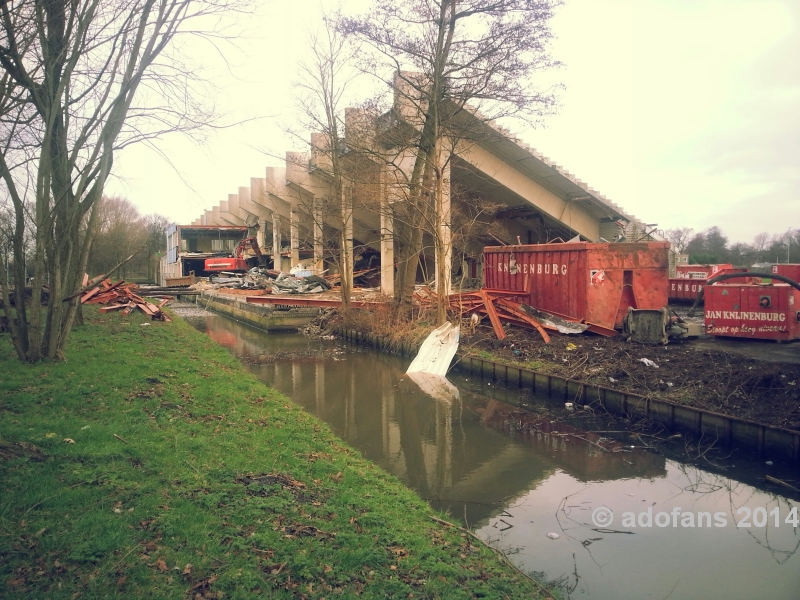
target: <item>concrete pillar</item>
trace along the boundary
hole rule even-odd
[[[388,295],[394,295],[394,261],[393,219],[390,194],[391,190],[385,167],[381,170],[380,193],[380,241],[381,263],[381,293]]]
[[[263,254],[268,254],[267,243],[267,236],[268,228],[270,224],[271,220],[264,219],[259,221],[260,226],[257,235],[257,241],[260,248]]]
[[[254,212],[258,215],[259,228],[256,234],[256,238],[260,248],[265,248],[266,224],[265,219],[271,219],[270,211],[265,207],[266,187],[266,180],[263,178],[258,178],[250,177],[250,189],[249,200]]]
[[[344,234],[344,246],[342,254],[342,263],[340,266],[340,274],[343,282],[345,281],[349,284],[349,288],[352,292],[353,286],[354,259],[353,248],[353,199],[354,191],[352,185],[346,185],[342,197],[342,226]]]
[[[290,268],[295,266],[300,263],[299,250],[300,242],[299,238],[300,232],[300,214],[299,207],[294,203],[291,208],[290,219]]]
[[[443,250],[443,256],[440,258],[440,253],[436,252],[436,267],[437,279],[441,271],[444,279],[442,292],[446,295],[452,294],[452,241],[451,218],[450,177],[449,161],[442,169],[442,178],[440,184],[440,193],[437,194],[436,227],[437,242]],[[441,259],[444,263],[440,269],[439,263]],[[439,290],[438,280],[436,290]]]
[[[324,268],[323,221],[323,198],[314,198],[312,207],[313,247],[314,256],[313,261],[313,268],[316,274],[321,274]]]
[[[282,240],[281,235],[281,221],[280,216],[277,212],[273,213],[272,232],[273,233],[272,240],[272,251],[274,267],[273,268],[277,270],[282,270],[281,245]]]

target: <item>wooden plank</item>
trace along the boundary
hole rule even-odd
[[[101,288],[97,287],[95,287],[90,290],[84,294],[81,298],[81,303],[85,303],[94,296],[101,292]]]
[[[136,308],[138,308],[143,312],[151,316],[155,315],[157,310],[156,307],[146,302],[136,302],[135,304]]]
[[[105,313],[126,308],[130,305],[128,304],[114,304],[112,305],[106,306],[99,308],[99,313]]]

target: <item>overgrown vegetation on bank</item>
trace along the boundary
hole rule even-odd
[[[147,321],[143,314],[101,316],[93,309],[86,309],[86,326],[76,329],[62,363],[19,364],[7,337],[0,337],[0,583],[6,597],[67,598],[149,597],[154,598],[333,598],[342,597],[519,598],[548,597],[533,583],[468,534],[446,524],[419,497],[336,438],[328,427],[243,371],[232,356],[180,320],[167,324]]]

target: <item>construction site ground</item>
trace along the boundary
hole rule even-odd
[[[500,361],[521,364],[531,369],[619,390],[655,397],[789,429],[800,430],[800,342],[778,344],[773,341],[716,338],[709,336],[686,340],[672,341],[667,345],[644,345],[586,333],[578,335],[551,334],[551,343],[545,344],[536,332],[515,327],[507,327],[508,337],[500,343],[490,326],[482,324],[473,330],[462,329],[460,351],[492,356]]]

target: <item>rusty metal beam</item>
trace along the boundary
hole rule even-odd
[[[486,311],[487,312],[495,332],[499,340],[502,340],[506,338],[506,334],[503,328],[497,313],[490,297],[483,288],[479,293],[483,300]]]
[[[246,296],[247,303],[274,305],[302,306],[309,307],[337,307],[341,305],[341,300],[314,298],[308,298],[293,296],[280,296],[269,295],[265,296]],[[386,306],[387,302],[360,301],[351,300],[350,306],[354,308],[368,308]]]

